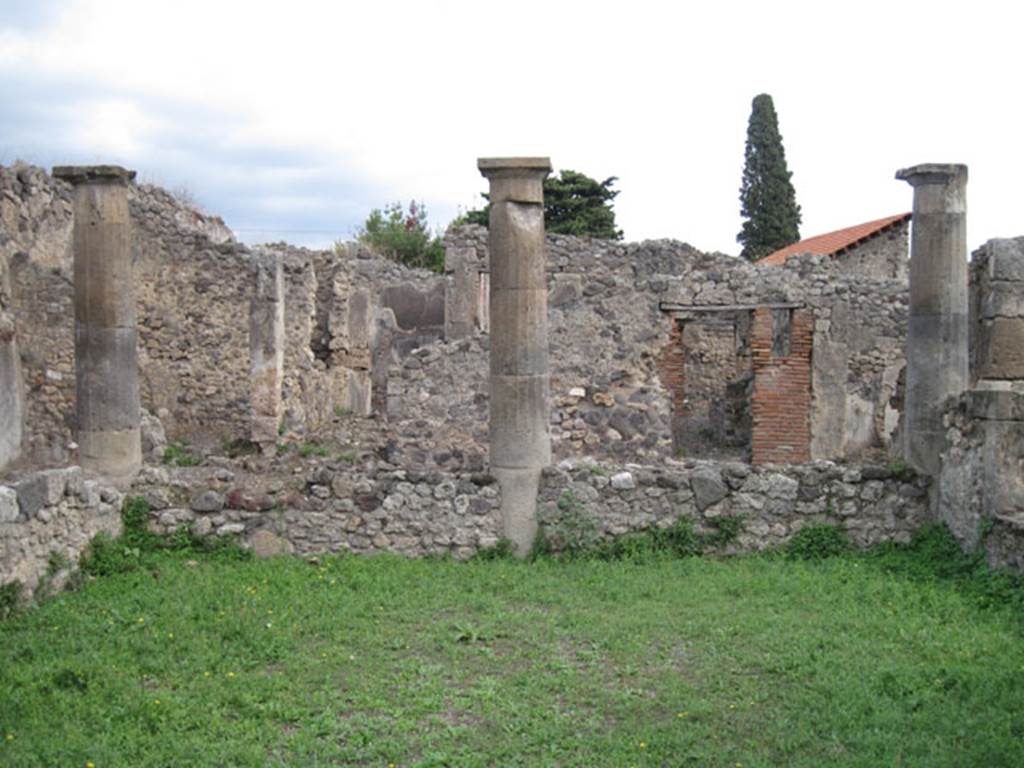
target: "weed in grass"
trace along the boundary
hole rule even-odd
[[[334,416],[341,418],[352,414],[352,410],[350,408],[343,406],[334,406]]]
[[[184,467],[195,466],[200,464],[202,459],[190,451],[186,442],[182,441],[169,444],[165,447],[162,459],[164,464],[171,466]]]
[[[968,598],[992,574],[960,567],[955,581],[934,572],[946,541],[926,536],[913,544],[811,562],[759,556],[701,560],[661,557],[628,565],[595,559],[474,562],[321,556],[315,566],[290,558],[196,564],[166,548],[150,553],[152,567],[101,579],[0,626],[0,740],[0,764],[23,766],[307,765],[610,766],[636,765],[939,766],[1024,764],[1019,712],[1024,708],[1024,647],[1012,621],[1013,605],[994,594],[984,610]],[[693,530],[676,538],[694,543]]]
[[[348,464],[353,464],[357,462],[358,456],[356,450],[346,450],[348,451],[341,452],[338,456],[338,460]]]
[[[876,547],[863,557],[890,573],[908,577],[920,581],[949,583],[981,608],[1010,606],[1024,627],[1024,576],[989,568],[981,548],[969,553],[963,552],[949,530],[941,524],[933,523],[922,527],[915,533],[909,545],[885,544]]]

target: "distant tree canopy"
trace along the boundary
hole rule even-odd
[[[743,245],[742,256],[753,261],[800,240],[801,207],[796,203],[795,192],[788,169],[774,105],[770,94],[760,94],[754,98],[748,127],[745,151],[745,163],[740,191],[741,214],[745,220],[736,240]]]
[[[562,170],[557,177],[551,176],[544,180],[544,195],[545,227],[547,232],[561,234],[619,240],[624,236],[622,230],[616,229],[613,201],[620,191],[611,189],[618,177],[610,177],[600,182],[585,175],[571,170]],[[490,203],[483,208],[470,210],[455,223],[471,223],[487,226],[489,221]]]
[[[380,209],[373,209],[358,234],[358,240],[386,257],[412,267],[420,267],[439,272],[443,271],[444,251],[440,238],[431,234],[427,224],[427,212],[424,205],[412,200],[406,212],[401,202],[397,202]]]

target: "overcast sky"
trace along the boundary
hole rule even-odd
[[[751,99],[763,91],[774,98],[806,237],[910,209],[911,188],[893,178],[898,168],[923,162],[967,162],[970,248],[992,237],[1024,235],[1020,188],[1023,177],[1020,20],[1009,2],[726,2],[485,2],[405,2],[62,0],[0,0],[0,164],[21,158],[42,165],[111,162],[139,170],[140,179],[187,191],[249,242],[279,240],[318,246],[353,234],[371,208],[414,197],[426,203],[433,224],[441,228],[463,208],[477,206],[486,187],[476,168],[477,156],[549,155],[556,169],[574,169],[599,179],[618,176],[616,214],[628,240],[674,237],[702,249],[738,253],[738,192]]]

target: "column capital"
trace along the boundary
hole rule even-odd
[[[478,158],[478,168],[481,174],[490,181],[490,199],[492,203],[507,201],[543,204],[543,181],[552,169],[550,159],[546,157],[511,157],[509,158]]]
[[[118,184],[125,185],[135,179],[137,172],[115,165],[83,165],[81,166],[55,166],[52,171],[52,176],[75,186],[82,184]]]
[[[925,185],[949,184],[956,181],[966,182],[968,174],[968,167],[963,164],[953,164],[925,163],[898,170],[895,179],[906,181],[914,187]]]

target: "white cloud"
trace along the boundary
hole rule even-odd
[[[8,78],[45,79],[81,89],[95,103],[81,104],[70,125],[82,155],[115,154],[129,164],[139,158],[204,158],[211,169],[285,200],[315,194],[327,178],[352,186],[333,204],[336,209],[371,208],[396,199],[423,198],[436,222],[447,219],[485,188],[474,161],[483,155],[548,154],[557,168],[572,168],[599,178],[619,176],[618,218],[628,238],[679,237],[701,248],[735,252],[739,219],[737,199],[749,102],[760,91],[774,95],[807,236],[910,208],[911,190],[892,178],[896,168],[924,161],[967,162],[971,167],[971,243],[1019,232],[1015,201],[1022,163],[1017,136],[1024,108],[1016,97],[1017,28],[1005,6],[992,3],[806,3],[518,2],[514,5],[468,2],[326,3],[75,0],[53,4],[56,12],[30,26],[0,28],[0,63]],[[302,154],[302,165],[261,164],[260,152]],[[191,133],[188,150],[177,147]]]

